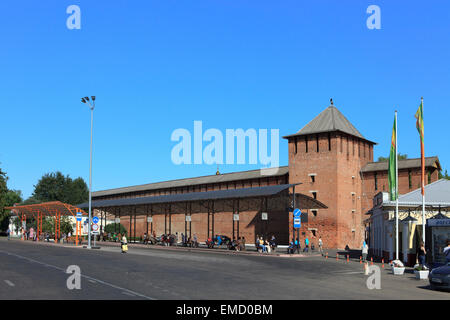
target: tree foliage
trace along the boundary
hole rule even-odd
[[[118,223],[119,224],[114,223],[110,223],[105,226],[104,231],[106,233],[115,233],[117,232],[123,234],[127,234],[127,230],[126,229],[122,224]]]
[[[86,182],[81,178],[72,179],[67,175],[66,177],[59,171],[55,173],[48,173],[43,176],[42,177],[35,186],[31,201],[39,201],[43,202],[54,201],[59,201],[70,204],[75,205],[85,202],[88,200],[89,191]]]
[[[450,177],[446,169],[444,174],[441,173],[443,172],[439,172],[439,179],[445,179],[450,180]]]
[[[408,158],[408,155],[406,154],[402,154],[400,152],[397,156],[399,161],[400,160],[404,160]],[[389,160],[389,155],[388,157],[384,157],[380,156],[379,158],[378,156],[378,162],[388,162]]]
[[[9,223],[10,214],[9,210],[4,209],[5,207],[12,206],[16,203],[21,203],[22,199],[21,191],[15,190],[9,190],[7,187],[7,182],[8,178],[5,172],[0,168],[0,230],[7,230]]]

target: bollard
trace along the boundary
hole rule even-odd
[[[384,268],[384,258],[382,258],[382,268]]]
[[[327,260],[328,258],[328,252],[326,252],[326,256],[325,256]]]
[[[362,259],[361,255],[359,260],[360,264],[362,264]]]
[[[364,274],[367,275],[369,274],[368,269],[368,264],[366,261],[364,264]]]
[[[349,255],[347,255],[347,264],[349,261]]]
[[[373,257],[371,257],[371,265],[373,265]]]
[[[338,252],[336,256],[336,261],[338,261],[339,257],[339,256]]]

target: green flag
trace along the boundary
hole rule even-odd
[[[396,129],[396,118],[394,118],[394,124],[392,134],[390,154],[389,158],[388,175],[389,188],[390,198],[391,201],[397,200],[398,196],[397,193],[397,189],[396,162],[397,152]]]

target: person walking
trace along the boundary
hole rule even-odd
[[[309,239],[307,238],[305,238],[305,244],[304,253],[306,251],[308,254],[309,246]]]
[[[300,253],[300,249],[301,249],[300,243],[298,238],[296,238],[294,242],[295,249],[297,252],[298,255]]]
[[[320,236],[318,241],[319,251],[323,257],[323,242]]]
[[[121,239],[121,251],[122,253],[126,253],[128,250],[127,243],[127,239],[125,233]]]
[[[8,226],[7,232],[6,230],[8,240],[10,240],[10,235],[11,231],[9,227]]]
[[[368,246],[366,242],[364,241],[363,240],[362,253],[362,261],[365,262],[366,262],[367,258],[368,250]]]

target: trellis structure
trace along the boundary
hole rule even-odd
[[[83,210],[75,206],[57,201],[52,201],[38,204],[24,205],[7,207],[4,209],[11,210],[12,215],[20,218],[21,225],[29,219],[34,218],[36,222],[37,226],[36,234],[38,239],[42,233],[43,221],[44,217],[54,217],[55,227],[54,233],[55,235],[55,244],[61,237],[61,216],[71,216],[76,217],[78,212],[81,212],[82,216],[87,216],[88,214]],[[76,221],[76,245],[78,245],[81,234],[81,222]],[[22,229],[22,240],[25,240],[24,233],[26,231]]]

